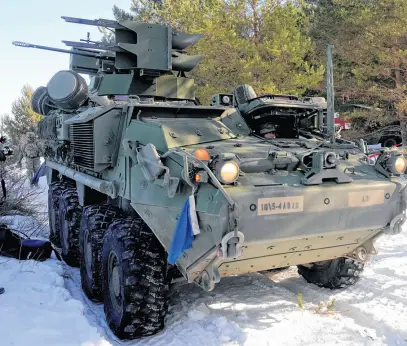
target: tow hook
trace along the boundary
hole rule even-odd
[[[355,252],[356,253],[356,257],[362,262],[366,262],[368,258],[368,254],[367,250],[363,247],[359,247]]]
[[[197,281],[198,285],[199,285],[206,291],[212,291],[214,288],[216,283],[220,282],[221,276],[219,270],[220,260],[219,258],[215,257],[202,273]]]
[[[356,248],[355,250],[350,253],[344,255],[344,257],[348,258],[353,259],[362,263],[366,263],[369,259],[371,255],[377,255],[377,251],[374,246],[374,244],[379,237],[381,236],[383,229],[381,229],[379,233],[378,233],[371,239],[362,245]]]
[[[237,231],[233,231],[228,233],[223,237],[221,242],[221,246],[218,250],[216,255],[210,263],[206,267],[201,274],[195,281],[198,285],[202,287],[205,291],[212,291],[214,288],[216,283],[220,281],[221,276],[219,271],[219,267],[223,260],[232,259],[236,259],[242,255],[242,245],[244,241],[244,233]]]
[[[401,212],[395,216],[391,221],[389,226],[384,230],[384,233],[390,235],[395,235],[399,234],[402,230],[402,227],[406,221],[407,196],[407,185],[401,189],[400,194],[399,209],[397,209]]]
[[[402,227],[406,220],[406,214],[404,213],[400,213],[394,217],[390,223],[389,227],[383,232],[386,234],[392,235],[396,235],[398,234],[402,231]]]
[[[378,253],[376,250],[373,246],[373,244],[369,244],[371,249],[367,249],[365,246],[361,246],[356,249],[351,253],[345,255],[344,257],[353,259],[362,263],[366,263],[370,257],[370,255],[374,255]]]
[[[228,233],[222,238],[220,251],[217,256],[223,259],[234,259],[240,257],[242,254],[242,246],[244,242],[244,234],[239,231],[233,231]]]

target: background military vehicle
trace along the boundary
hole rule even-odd
[[[120,337],[131,338],[154,334],[163,327],[168,305],[167,296],[170,280],[184,279],[211,291],[222,277],[297,265],[301,273],[308,281],[324,287],[338,288],[355,283],[369,255],[375,253],[373,241],[383,233],[399,233],[404,220],[406,185],[399,176],[406,170],[406,160],[398,152],[383,151],[375,167],[366,164],[364,153],[352,143],[334,139],[333,100],[328,99],[328,116],[326,130],[320,128],[321,108],[314,100],[294,99],[286,100],[267,95],[258,97],[246,86],[238,86],[231,95],[215,95],[213,105],[203,106],[196,104],[194,81],[185,76],[203,57],[185,55],[183,50],[201,37],[174,31],[169,26],[128,21],[90,20],[63,17],[69,22],[107,27],[115,31],[115,44],[107,45],[89,41],[65,42],[72,50],[57,49],[15,42],[19,46],[71,53],[70,69],[56,73],[45,87],[38,88],[32,96],[32,109],[45,116],[39,126],[40,137],[44,140],[49,194],[50,238],[61,246],[63,257],[70,265],[80,265],[82,287],[90,299],[103,301],[107,320],[114,333]],[[263,125],[270,122],[288,138],[259,136]],[[79,73],[91,75],[89,86]],[[178,255],[172,251],[178,246]]]
[[[1,150],[4,154],[8,156],[13,155],[14,151],[14,150],[9,140],[4,136],[0,136],[0,140]]]

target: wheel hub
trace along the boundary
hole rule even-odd
[[[86,229],[84,236],[84,253],[85,265],[87,276],[91,279],[93,275],[92,268],[92,247],[91,242],[89,238],[90,238],[89,232]]]
[[[54,209],[51,209],[50,212],[51,225],[50,229],[53,234],[56,222],[55,224],[56,217]]]
[[[110,299],[113,307],[119,314],[122,310],[122,297],[121,290],[122,292],[121,281],[121,276],[122,278],[120,263],[117,256],[116,252],[112,250],[109,254],[108,261],[108,269],[109,291]]]
[[[61,217],[61,227],[60,231],[62,236],[63,249],[68,249],[69,247],[69,243],[68,238],[69,240],[68,229],[68,223],[66,219],[66,215],[65,211],[63,211]]]
[[[55,206],[53,202],[53,199],[51,195],[49,195],[48,201],[48,205],[50,220],[50,225],[49,225],[51,236],[54,236],[55,234],[55,229],[57,225],[56,223],[57,218],[56,217]]]
[[[114,293],[117,298],[120,294],[120,282],[119,284],[120,276],[119,271],[117,266],[113,268],[112,276],[113,286]]]
[[[49,207],[50,213],[50,222],[51,220],[50,230],[53,234],[54,233],[54,229],[56,225],[56,217],[54,207],[51,203]]]

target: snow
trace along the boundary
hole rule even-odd
[[[368,263],[361,279],[354,287],[339,291],[324,289],[308,284],[297,273],[294,267],[278,273],[257,273],[239,277],[223,278],[213,292],[205,292],[193,285],[178,286],[172,291],[170,308],[165,329],[154,336],[134,341],[120,341],[110,331],[104,318],[103,305],[90,302],[81,291],[79,270],[69,267],[53,258],[44,262],[22,261],[0,257],[0,284],[6,291],[0,298],[0,346],[50,346],[69,345],[92,346],[126,345],[130,346],[227,345],[245,345],[250,346],[273,345],[407,345],[407,226],[402,234],[395,236],[384,236],[377,243],[378,254]],[[42,203],[47,203],[45,178],[41,178]],[[298,294],[302,295],[303,308],[298,307]],[[326,306],[334,301],[333,307]]]
[[[43,238],[47,237],[48,229],[48,224],[43,222],[46,218],[48,211],[48,197],[47,193],[48,189],[46,177],[42,177],[39,182],[38,187],[34,187],[36,200],[34,202],[40,218],[41,220],[36,219],[22,215],[4,216],[0,217],[0,222],[6,224],[10,227],[30,235],[34,235],[38,238]],[[12,170],[15,177],[26,175],[26,169],[16,170],[16,165],[14,164],[6,168],[6,175]],[[30,188],[30,183],[27,178],[24,183],[25,188]],[[41,163],[44,161],[42,157]]]

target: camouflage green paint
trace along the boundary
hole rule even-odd
[[[58,51],[87,58],[70,60],[79,70],[94,74],[92,59],[98,60],[98,71],[87,94],[73,86],[63,102],[75,101],[77,109],[54,108],[43,116],[40,133],[47,146],[48,183],[57,179],[57,172],[87,188],[77,190],[82,204],[87,201],[86,194],[93,194],[92,188],[101,193],[101,203],[107,200],[117,206],[133,208],[151,229],[167,251],[170,247],[176,224],[185,201],[194,193],[200,229],[191,249],[185,251],[176,264],[189,282],[194,281],[209,291],[224,276],[343,257],[355,258],[356,250],[362,245],[369,254],[374,254],[374,240],[383,233],[397,234],[404,222],[407,196],[404,176],[387,176],[388,166],[377,169],[367,163],[364,153],[353,143],[342,140],[328,141],[327,133],[321,133],[322,112],[327,106],[311,98],[301,99],[293,96],[275,95],[257,96],[251,86],[243,85],[234,89],[230,106],[220,106],[224,99],[213,97],[218,104],[211,106],[198,106],[195,102],[194,81],[183,76],[200,62],[201,56],[188,57],[181,51],[198,40],[200,36],[176,32],[167,26],[127,21],[89,20],[64,17],[69,22],[115,28],[115,43],[110,46],[80,42],[64,42],[77,51],[69,51],[20,43],[16,45]],[[256,120],[274,121],[283,115],[294,116],[304,124],[296,138],[259,139]],[[239,167],[239,174],[234,182],[222,183],[221,166],[227,163],[232,167]],[[329,172],[331,179],[308,187],[305,174],[320,174]],[[208,163],[193,158],[196,149],[204,149],[211,155]],[[44,99],[37,100],[37,109],[44,109]],[[69,80],[60,80],[59,85],[69,86]],[[338,177],[352,177],[343,184]],[[102,50],[97,54],[91,47]],[[111,101],[121,95],[126,97]]]

